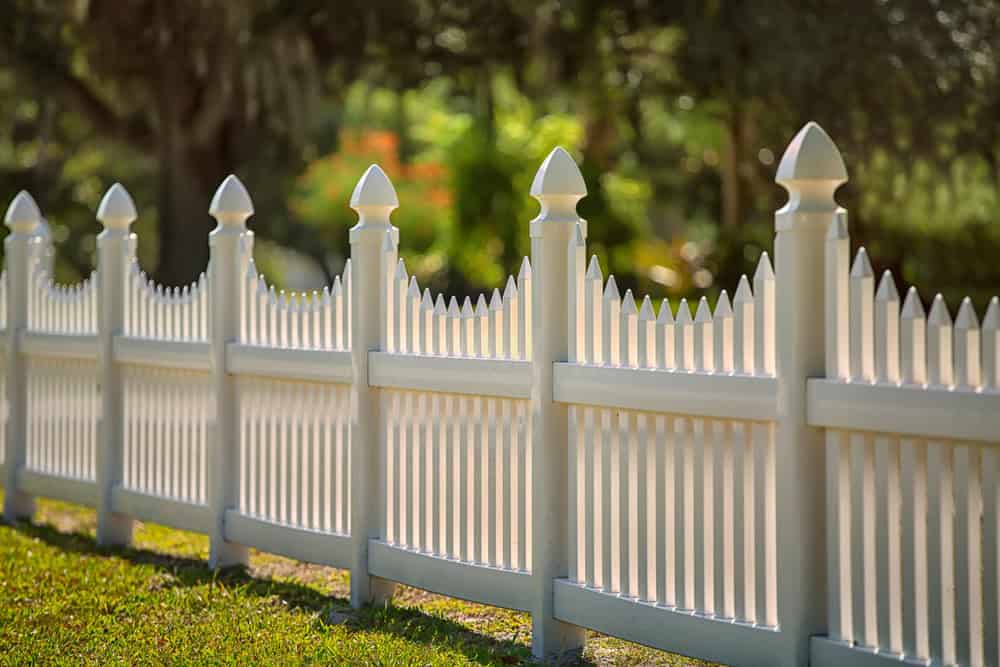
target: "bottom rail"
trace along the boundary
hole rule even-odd
[[[112,507],[114,512],[126,515],[141,520],[164,525],[176,529],[193,532],[207,534],[211,531],[212,517],[210,510],[207,506],[149,494],[121,487],[114,487],[112,495]]]
[[[225,515],[225,536],[226,540],[251,547],[266,552],[306,562],[340,568],[346,568],[350,566],[351,547],[349,535],[329,533],[281,524],[264,519],[243,514],[235,510],[228,510]]]
[[[50,474],[22,467],[18,472],[18,490],[31,495],[49,498],[91,507],[97,507],[98,491],[96,483],[91,480],[73,478]]]
[[[564,579],[557,579],[554,588],[555,617],[565,622],[659,649],[721,663],[745,666],[770,667],[780,662],[782,637],[780,631],[702,616],[595,590]]]
[[[915,666],[919,665],[925,667],[928,663],[924,661],[907,660],[898,655],[849,645],[826,637],[812,637],[810,645],[810,665],[817,667],[839,667],[843,665],[850,665],[854,667],[887,667],[891,665],[898,667]]]
[[[508,570],[433,556],[394,546],[378,540],[369,540],[369,573],[374,576],[441,594],[474,602],[524,611],[530,611],[531,575],[526,572]]]

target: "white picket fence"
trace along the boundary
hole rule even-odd
[[[789,191],[789,203],[776,214],[775,265],[763,254],[756,272],[714,305],[660,304],[621,291],[586,252],[587,223],[575,213],[585,185],[570,155],[558,148],[542,163],[531,189],[542,210],[530,224],[531,254],[503,287],[473,303],[422,290],[397,255],[398,231],[389,221],[397,193],[377,165],[369,168],[354,191],[350,263],[330,288],[306,294],[278,294],[254,268],[250,196],[232,175],[219,188],[209,210],[217,220],[208,272],[190,287],[165,289],[148,281],[135,260],[134,204],[117,183],[100,203],[99,271],[80,287],[52,285],[50,251],[32,197],[21,192],[7,210],[6,266],[0,286],[3,324],[5,517],[29,516],[38,495],[96,506],[101,544],[128,544],[134,518],[209,534],[212,567],[246,563],[248,547],[350,569],[353,606],[384,600],[398,581],[453,596],[531,612],[534,655],[545,659],[581,648],[586,627],[656,647],[734,665],[1000,664],[1000,499],[998,493],[1000,426],[1000,306],[994,297],[981,325],[967,300],[954,323],[939,296],[927,317],[913,287],[902,305],[891,275],[876,281],[863,248],[850,268],[846,215],[832,196],[847,174],[838,151],[823,130],[811,122],[794,138],[779,166],[776,180]]]

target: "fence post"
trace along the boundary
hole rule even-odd
[[[216,430],[209,443],[208,474],[208,503],[213,516],[213,524],[210,535],[209,567],[216,568],[248,564],[248,550],[246,546],[226,541],[224,528],[225,512],[237,504],[239,477],[239,401],[234,378],[226,369],[226,344],[238,340],[242,315],[240,287],[243,264],[243,253],[249,254],[253,234],[246,229],[246,221],[254,212],[252,202],[245,187],[235,175],[229,175],[215,192],[209,211],[219,224],[210,234],[209,293],[211,362],[216,410]]]
[[[368,353],[380,348],[380,325],[387,305],[382,275],[392,267],[382,267],[383,255],[391,261],[392,254],[381,252],[387,233],[392,235],[394,243],[398,242],[398,229],[391,225],[390,214],[398,205],[397,195],[389,179],[379,167],[373,163],[355,186],[350,203],[359,216],[358,222],[350,231],[351,259],[352,263],[350,292],[351,353],[353,373],[350,407],[351,489],[350,529],[352,544],[351,571],[351,606],[357,608],[369,603],[380,603],[392,596],[395,584],[369,575],[368,560],[368,539],[380,537],[379,499],[376,494],[380,493],[379,478],[382,465],[379,432],[380,415],[377,389],[370,387],[368,381]]]
[[[530,223],[531,259],[533,273],[532,320],[532,383],[531,400],[532,424],[532,563],[533,597],[531,608],[534,656],[540,659],[560,659],[568,653],[582,650],[585,638],[583,629],[557,620],[554,616],[554,579],[568,576],[568,518],[567,407],[553,401],[553,363],[568,361],[568,313],[566,302],[569,297],[568,248],[579,222],[581,231],[585,235],[586,226],[576,211],[576,204],[586,193],[585,183],[576,164],[566,151],[557,146],[547,157],[536,174],[529,193],[541,203],[540,214]]]
[[[776,306],[776,374],[778,383],[777,430],[775,463],[777,547],[777,599],[778,624],[785,643],[779,665],[808,665],[810,636],[827,633],[825,500],[825,459],[823,431],[807,425],[806,379],[825,376],[825,273],[826,237],[829,226],[843,212],[834,199],[835,190],[848,179],[844,163],[834,143],[820,126],[810,121],[792,140],[777,169],[776,182],[789,191],[789,201],[775,214]]]
[[[17,473],[26,463],[27,380],[25,360],[21,352],[21,338],[27,326],[29,280],[33,267],[33,259],[39,239],[36,234],[41,217],[37,204],[27,191],[20,191],[6,210],[5,222],[11,231],[4,242],[5,248],[7,291],[6,336],[6,389],[8,405],[8,417],[6,435],[4,495],[4,517],[8,521],[29,517],[34,513],[35,505],[33,497],[17,489]]]
[[[112,512],[112,489],[123,481],[123,385],[121,372],[113,357],[113,345],[115,336],[122,333],[124,322],[124,297],[128,264],[134,250],[134,234],[130,233],[129,226],[137,217],[135,206],[129,194],[119,183],[115,183],[106,193],[98,207],[97,218],[105,227],[98,237],[98,332],[102,406],[97,457],[96,479],[98,491],[97,524],[97,540],[100,545],[126,545],[131,539],[133,522],[130,517]]]

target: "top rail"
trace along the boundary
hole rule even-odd
[[[809,425],[818,427],[890,433],[920,438],[970,440],[1000,444],[1000,393],[993,391],[953,390],[912,386],[893,386],[842,382],[823,379],[811,379],[807,385]]]

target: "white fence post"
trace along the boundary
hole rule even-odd
[[[36,235],[41,215],[36,203],[27,191],[21,191],[12,201],[5,214],[5,222],[12,232],[4,239],[7,283],[6,346],[7,365],[6,388],[8,407],[8,418],[6,429],[4,516],[8,522],[34,514],[35,504],[32,497],[18,490],[17,483],[18,470],[26,464],[27,378],[25,361],[21,351],[21,337],[27,326],[28,287],[36,246],[40,241]]]
[[[569,352],[567,300],[570,288],[568,277],[568,246],[579,223],[584,236],[587,228],[576,212],[576,204],[586,193],[585,183],[576,164],[565,150],[557,148],[550,153],[537,172],[529,193],[541,203],[541,213],[530,223],[531,257],[535,293],[532,298],[532,388],[531,393],[532,427],[532,564],[533,591],[532,609],[532,652],[539,659],[557,659],[569,652],[582,650],[585,639],[584,629],[557,620],[554,616],[553,580],[568,576],[568,539],[570,527],[567,523],[569,498],[567,453],[568,441],[567,406],[553,401],[553,363],[567,361]]]
[[[216,429],[208,444],[208,501],[213,518],[210,540],[209,566],[215,568],[248,564],[248,548],[225,540],[224,522],[226,510],[236,506],[239,480],[239,401],[234,378],[226,369],[226,344],[238,340],[243,309],[240,296],[240,285],[243,270],[242,253],[249,253],[252,233],[247,230],[245,222],[255,212],[247,190],[236,176],[230,175],[221,184],[214,195],[209,211],[219,224],[210,234],[209,288],[211,361],[216,408]]]
[[[847,180],[846,170],[837,147],[821,127],[810,121],[792,140],[777,170],[776,181],[789,191],[789,201],[775,216],[776,302],[776,372],[778,383],[778,418],[775,463],[777,530],[777,598],[778,623],[785,644],[779,665],[808,665],[809,644],[811,635],[826,634],[825,454],[822,430],[807,425],[806,378],[824,376],[826,351],[824,318],[826,234],[832,221],[844,214],[834,199],[835,190]]]
[[[380,603],[392,596],[395,584],[369,575],[368,560],[368,539],[381,537],[378,495],[380,470],[384,463],[380,459],[379,424],[380,418],[377,389],[370,387],[368,381],[368,352],[380,348],[380,325],[387,305],[382,276],[390,267],[382,267],[383,255],[381,251],[387,232],[392,234],[394,243],[398,242],[398,230],[390,224],[390,213],[399,205],[396,193],[389,179],[377,165],[371,165],[356,185],[349,204],[359,215],[358,223],[350,230],[352,274],[350,288],[351,353],[353,372],[350,407],[351,489],[351,605],[357,608],[369,603]],[[391,254],[385,253],[388,262],[392,259]]]
[[[127,279],[127,268],[134,249],[134,235],[130,233],[129,226],[137,217],[135,206],[128,192],[116,182],[106,193],[98,208],[97,219],[105,226],[98,238],[98,321],[99,355],[102,401],[97,457],[96,478],[98,493],[97,522],[97,542],[102,545],[127,545],[131,538],[133,522],[130,517],[114,513],[112,507],[112,492],[114,487],[122,482],[124,437],[123,418],[123,384],[121,371],[113,357],[114,336],[122,332],[124,324],[124,296]]]

